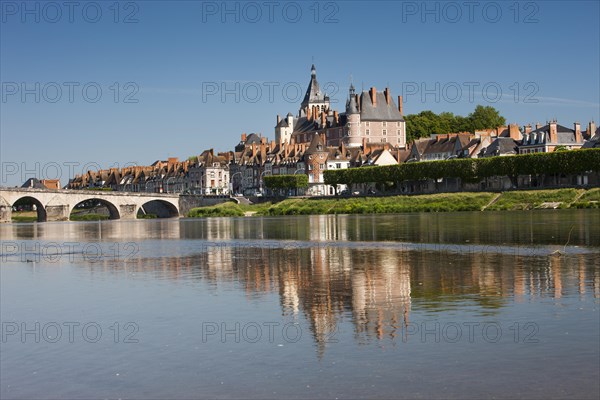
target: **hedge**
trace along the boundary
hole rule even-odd
[[[273,175],[264,177],[264,182],[266,187],[272,190],[277,189],[293,189],[304,188],[308,187],[308,176],[303,174],[301,175]]]
[[[441,161],[431,161],[382,166],[353,168],[342,170],[329,170],[324,172],[324,182],[329,185],[346,184],[395,182],[428,179],[451,178],[459,178],[464,182],[478,182],[482,179],[494,176],[505,176],[514,177],[518,175],[553,174],[563,173],[568,174],[590,171],[600,171],[600,149],[583,149],[570,151],[547,153],[539,153],[510,156],[473,159],[456,159]]]

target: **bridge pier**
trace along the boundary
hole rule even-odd
[[[70,205],[48,205],[45,207],[46,211],[46,221],[68,221],[70,216]]]
[[[119,206],[119,211],[120,219],[127,220],[129,220],[136,219],[137,215],[137,206],[134,204],[123,204]]]
[[[12,207],[7,201],[0,197],[0,223],[3,222],[11,222],[12,216]]]

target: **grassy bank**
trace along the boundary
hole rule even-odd
[[[87,221],[108,220],[109,216],[107,215],[92,213],[72,213],[69,219],[72,221]]]
[[[379,197],[361,197],[318,199],[288,199],[273,203],[269,202],[253,205],[240,205],[230,202],[208,207],[195,208],[190,211],[189,217],[239,216],[250,215],[303,215],[326,214],[374,214],[416,212],[437,212],[470,211],[528,210],[556,206],[560,208],[598,208],[600,203],[600,189],[592,189],[587,191],[579,189],[559,189],[555,190],[502,192],[501,194],[484,192],[474,193],[450,193],[427,195]]]
[[[11,217],[13,222],[36,222],[37,220],[37,211],[13,211]]]

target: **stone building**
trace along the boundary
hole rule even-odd
[[[583,139],[580,124],[576,122],[573,129],[568,128],[558,124],[555,119],[545,125],[537,124],[535,130],[531,130],[530,125],[524,130],[522,143],[519,147],[519,154],[524,154],[542,152],[553,152],[556,148],[560,146],[569,150],[581,148],[583,144]]]
[[[383,92],[379,92],[373,87],[368,91],[363,91],[360,95],[355,93],[354,85],[350,86],[348,99],[345,112],[341,113],[331,109],[330,99],[321,89],[317,79],[315,65],[311,69],[311,79],[297,115],[289,113],[282,119],[278,114],[275,129],[275,140],[277,144],[284,143],[305,143],[310,144],[315,133],[325,135],[323,146],[338,146],[343,143],[348,147],[360,147],[365,142],[386,142],[395,147],[406,148],[406,126],[403,116],[402,96],[398,96],[398,105],[393,101],[390,90],[386,88]]]

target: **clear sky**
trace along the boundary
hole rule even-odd
[[[393,96],[404,95],[407,114],[428,110],[466,115],[478,104],[495,106],[508,121],[522,125],[555,119],[569,128],[578,120],[584,127],[591,119],[600,122],[600,1],[418,1],[244,2],[156,1],[91,2],[1,1],[0,76],[2,87],[0,110],[2,185],[16,185],[35,174],[45,179],[59,175],[64,186],[72,172],[80,173],[85,165],[104,168],[135,163],[144,165],[169,157],[187,158],[211,147],[218,151],[232,150],[243,132],[259,132],[272,139],[277,114],[296,113],[310,77],[311,63],[316,64],[318,80],[336,103],[333,108],[343,111],[351,75],[357,89],[375,86],[379,91],[389,85]]]

